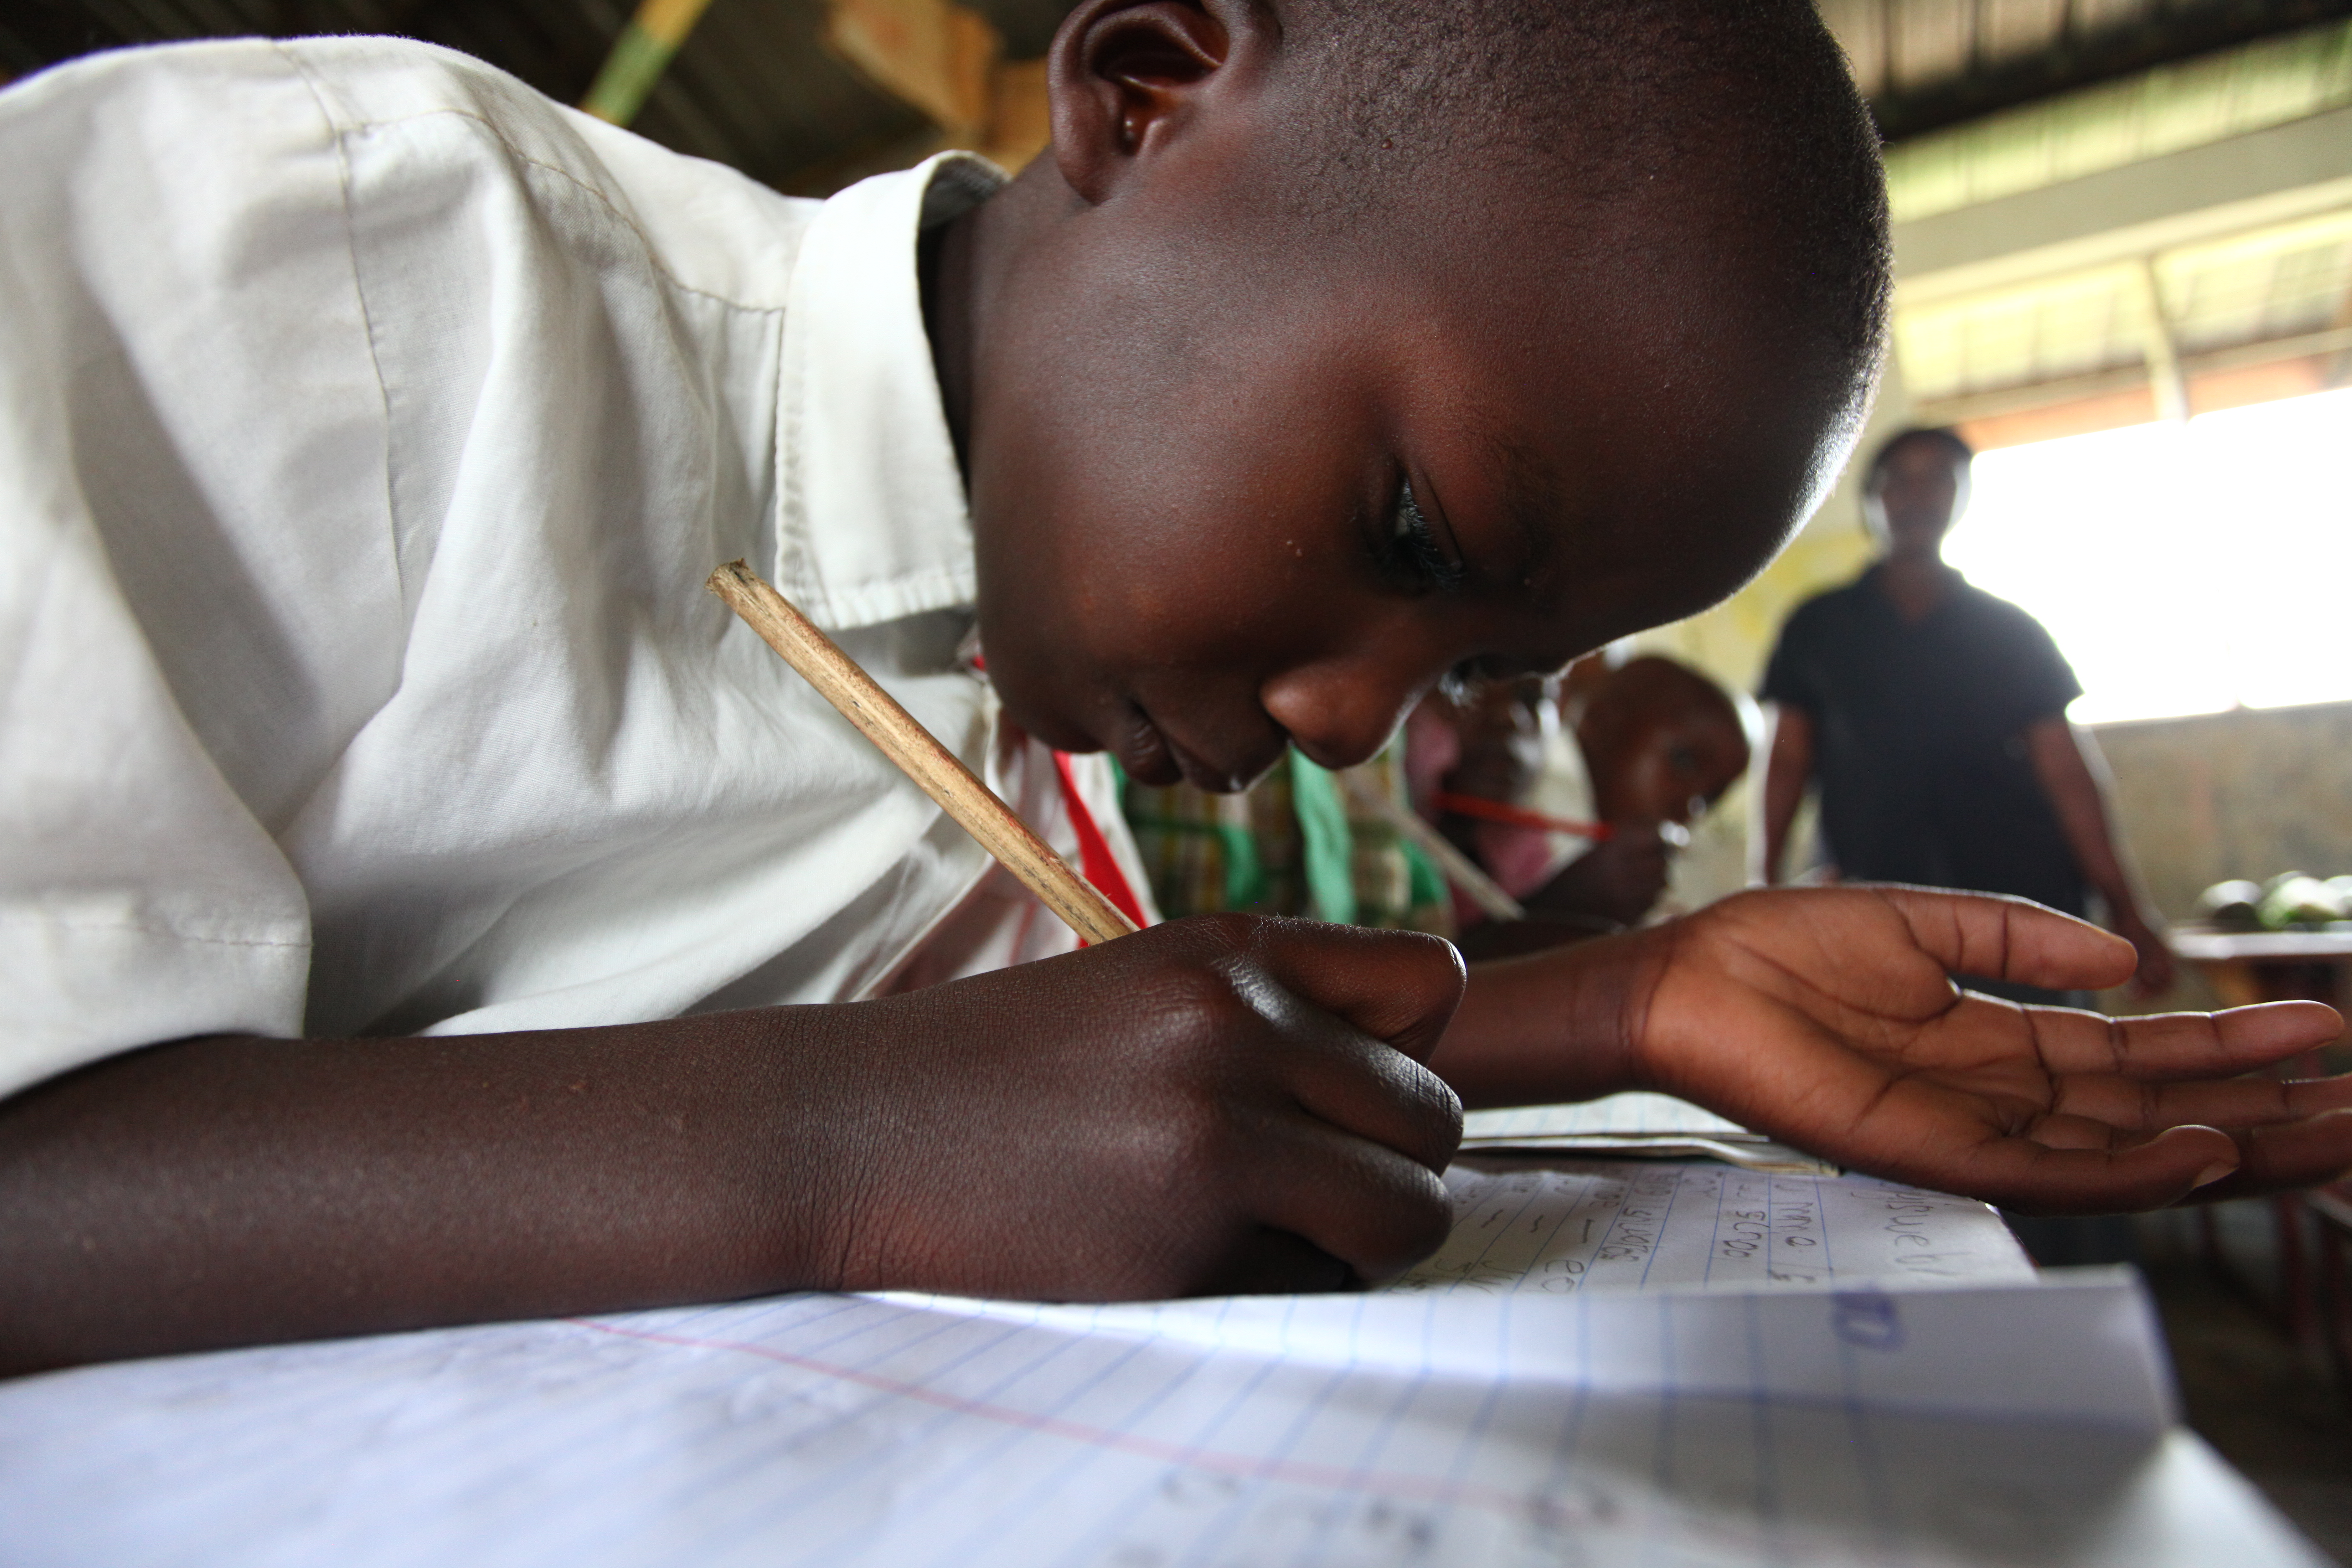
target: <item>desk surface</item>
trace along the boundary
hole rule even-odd
[[[2180,957],[2200,962],[2258,961],[2263,960],[2324,961],[2352,958],[2352,930],[2233,932],[2200,928],[2178,928],[2170,933],[2170,945]]]

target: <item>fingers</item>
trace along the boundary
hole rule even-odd
[[[1254,1067],[1273,1071],[1275,1080],[1308,1113],[1349,1133],[1386,1145],[1433,1171],[1442,1171],[1459,1143],[1461,1108],[1451,1088],[1423,1065],[1459,1002],[1465,973],[1459,955],[1447,942],[1413,933],[1381,932],[1310,922],[1244,918],[1194,922],[1197,934],[1225,948],[1225,959],[1215,963],[1233,997],[1255,1016],[1244,1027],[1223,1030],[1231,1041],[1257,1037],[1262,1025],[1273,1037],[1248,1049]]]
[[[1251,998],[1252,1006],[1297,1047],[1285,1055],[1282,1081],[1306,1112],[1343,1131],[1397,1151],[1432,1172],[1442,1172],[1458,1148],[1462,1112],[1459,1100],[1444,1080],[1416,1059],[1284,985],[1263,986]]]
[[[1260,1227],[1240,1237],[1227,1258],[1200,1277],[1196,1294],[1211,1295],[1288,1294],[1330,1293],[1350,1289],[1360,1283],[1350,1266],[1298,1237],[1284,1231]]]
[[[1289,1083],[1301,1107],[1313,1116],[1342,1131],[1395,1150],[1431,1172],[1442,1173],[1458,1149],[1462,1125],[1461,1101],[1442,1078],[1419,1063],[1330,1019],[1328,1035],[1291,1067]]]
[[[1917,945],[1950,971],[2056,989],[2102,989],[2120,984],[2136,973],[2139,959],[2130,942],[2087,923],[2024,900],[1987,895],[1947,893],[1901,886],[1881,886],[1868,889],[1895,908],[1906,921]]]
[[[1259,919],[1226,927],[1243,953],[1281,986],[1417,1061],[1425,1061],[1441,1038],[1463,995],[1467,973],[1458,952],[1444,940],[1413,932],[1380,931],[1314,922]]]
[[[2201,1203],[2309,1187],[2336,1179],[2352,1170],[2352,1110],[2337,1110],[2285,1123],[2257,1128],[2239,1135],[2240,1166],[2231,1175],[2187,1194],[2186,1201]]]
[[[2257,1076],[2205,1083],[2147,1084],[2110,1077],[2068,1078],[2059,1085],[2052,1110],[2054,1116],[2083,1120],[2122,1130],[2149,1131],[2194,1123],[2232,1131],[2302,1120],[2352,1106],[2352,1076],[2293,1082]]]
[[[1904,1179],[1975,1196],[2021,1213],[2037,1215],[2124,1213],[2165,1206],[2182,1201],[2204,1186],[2219,1186],[2241,1163],[2238,1147],[2228,1135],[2210,1127],[2174,1127],[2145,1142],[2107,1149],[2058,1149],[2025,1138],[2001,1138],[1980,1144],[1944,1170],[1903,1173]]]
[[[2181,1013],[2116,1020],[2073,1009],[2030,1007],[2023,1011],[2044,1064],[2053,1073],[2112,1073],[2143,1079],[2231,1077],[2307,1052],[2337,1037],[2344,1023],[2333,1008],[2313,1002],[2280,1002],[2206,1014]]]
[[[1168,938],[1199,946],[1177,963],[1201,981],[1212,971],[1221,982],[1199,996],[1215,1067],[1189,1089],[1200,1134],[1177,1142],[1199,1174],[1192,1184],[1202,1213],[1222,1212],[1223,1237],[1186,1276],[1189,1289],[1317,1289],[1391,1277],[1435,1248],[1450,1227],[1451,1211],[1440,1176],[1460,1140],[1461,1105],[1446,1083],[1423,1064],[1459,1004],[1465,971],[1451,944],[1410,933],[1384,933],[1306,922],[1242,918],[1182,922]]]
[[[1436,1250],[1451,1229],[1452,1209],[1443,1182],[1430,1170],[1384,1148],[1314,1123],[1302,1122],[1292,1135],[1262,1152],[1252,1184],[1253,1208],[1266,1227],[1302,1238],[1318,1251],[1347,1264],[1357,1282],[1374,1283],[1394,1277]]]

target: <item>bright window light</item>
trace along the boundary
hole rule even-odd
[[[1978,586],[2023,606],[2051,631],[2086,689],[2071,712],[2079,722],[2101,722],[2352,699],[2352,648],[2347,648],[2347,598],[2352,589],[2352,389],[2200,416],[2186,425],[2147,425],[1986,452],[1974,463],[1974,500],[1948,540],[1945,557]]]

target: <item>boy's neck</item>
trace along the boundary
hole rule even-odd
[[[982,215],[996,203],[993,197],[945,224],[925,231],[919,239],[917,259],[922,316],[954,451],[968,489],[971,478],[969,442],[972,398],[974,299],[978,272],[976,254]]]
[[[974,478],[972,442],[992,358],[1002,358],[1012,291],[1034,280],[1041,262],[1041,243],[1055,218],[1055,203],[1074,201],[1066,184],[1034,167],[950,221],[925,232],[918,243],[918,266],[922,313],[949,429],[968,492]],[[994,340],[988,335],[992,323],[999,328]]]

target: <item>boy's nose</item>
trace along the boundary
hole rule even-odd
[[[1309,759],[1331,770],[1350,767],[1369,760],[1384,745],[1427,682],[1401,672],[1381,668],[1373,661],[1351,660],[1315,665],[1286,671],[1265,681],[1260,695],[1263,707]]]

